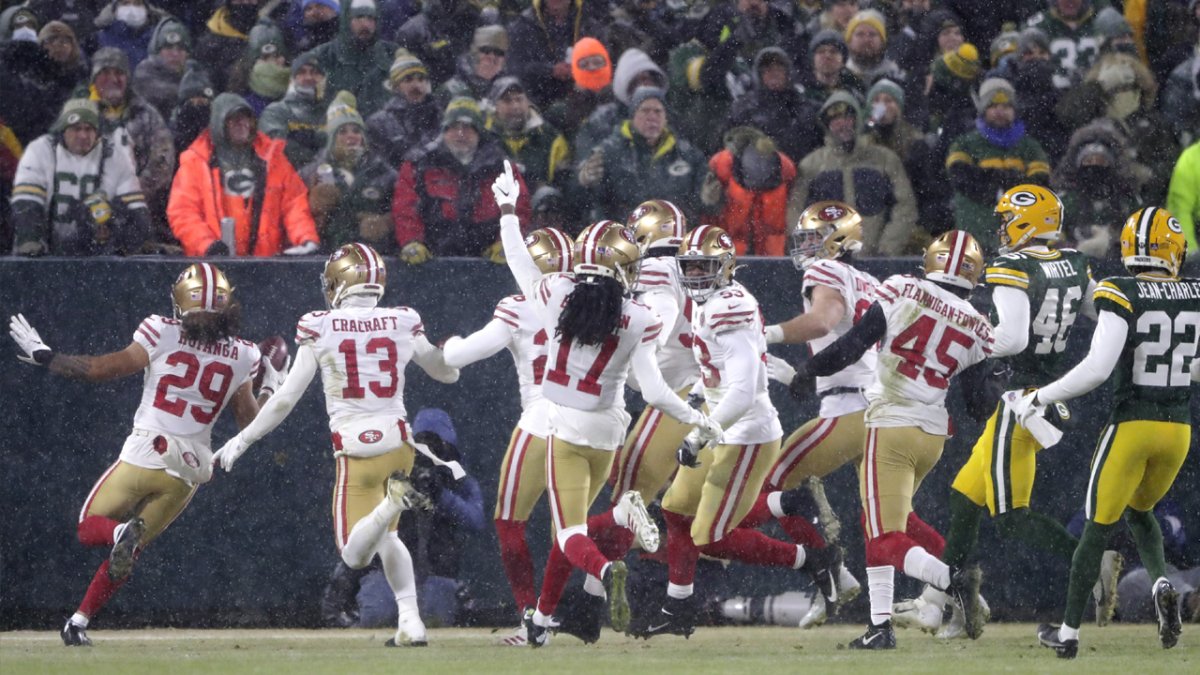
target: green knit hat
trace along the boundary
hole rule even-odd
[[[54,125],[56,131],[61,132],[73,125],[82,123],[90,125],[97,130],[100,128],[98,107],[95,102],[85,98],[76,98],[66,101]]]
[[[474,99],[467,97],[455,97],[447,106],[443,115],[442,128],[444,130],[457,123],[464,122],[473,126],[476,131],[482,133],[484,129],[484,120],[478,104]]]
[[[351,92],[343,90],[338,92],[326,111],[326,117],[325,130],[329,138],[333,138],[341,127],[347,124],[355,124],[365,130],[366,126],[362,116],[358,111],[356,98]]]

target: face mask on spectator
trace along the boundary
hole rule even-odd
[[[116,8],[116,19],[134,28],[139,28],[146,24],[147,18],[147,10],[145,6],[139,5],[121,5]]]
[[[12,31],[11,38],[12,41],[24,41],[38,43],[38,38],[37,33],[34,29],[27,27],[21,27]]]

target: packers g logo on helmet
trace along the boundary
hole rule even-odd
[[[585,228],[575,241],[572,270],[576,275],[593,275],[616,279],[624,288],[629,289],[636,283],[640,253],[633,234],[623,224],[610,220],[601,220]]]
[[[789,232],[792,245],[790,253],[794,266],[798,269],[806,269],[819,259],[834,259],[862,248],[862,218],[854,208],[840,201],[823,201],[807,206]]]
[[[524,243],[534,262],[543,274],[547,274],[559,272],[567,272],[571,270],[574,243],[570,237],[556,228],[542,228],[532,232],[526,236]]]
[[[686,235],[678,251],[676,258],[679,268],[681,284],[689,297],[702,304],[721,288],[732,282],[736,264],[734,243],[729,234],[721,228],[710,225],[702,225]]]
[[[642,202],[631,212],[626,221],[627,227],[632,231],[635,241],[643,255],[651,248],[661,246],[676,249],[682,241],[687,225],[686,218],[679,208],[670,201],[656,199]]]
[[[328,306],[336,309],[346,297],[353,295],[372,295],[378,298],[382,297],[386,283],[386,269],[382,258],[371,246],[360,243],[344,244],[333,252],[325,264],[322,276],[322,287]]]
[[[1178,277],[1185,258],[1187,242],[1181,224],[1168,210],[1158,207],[1146,207],[1135,212],[1127,219],[1122,229],[1120,240],[1123,264],[1132,271],[1136,267],[1147,267],[1165,270],[1173,277]]]
[[[1061,238],[1063,206],[1057,194],[1046,188],[1031,184],[1022,184],[1009,189],[1000,198],[993,212],[1000,218],[999,251],[1002,255],[1019,249],[1035,238],[1053,243]]]
[[[224,274],[212,263],[196,263],[183,270],[174,283],[172,290],[172,299],[175,316],[180,318],[194,312],[223,312],[231,301],[234,289]]]
[[[929,245],[924,254],[924,263],[925,277],[930,280],[951,285],[970,290],[977,285],[984,268],[983,253],[976,239],[967,232],[960,230],[952,230],[941,235]]]

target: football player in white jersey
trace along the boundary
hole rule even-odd
[[[458,370],[445,365],[441,351],[427,341],[420,315],[409,307],[377,307],[386,286],[386,270],[381,256],[367,244],[351,243],[338,248],[326,262],[321,282],[329,310],[306,313],[297,323],[297,354],[289,375],[255,421],[223,446],[215,458],[227,472],[248,447],[279,425],[292,410],[319,369],[330,421],[336,470],[333,503],[335,539],[343,561],[354,570],[367,566],[377,553],[398,606],[398,630],[388,646],[424,646],[427,640],[425,627],[418,613],[412,558],[404,543],[394,534],[401,510],[427,505],[427,499],[415,491],[408,480],[418,448],[412,440],[403,399],[405,369],[412,360],[436,380],[449,384],[458,380]],[[429,458],[437,465],[447,465],[435,456]],[[453,463],[457,478],[462,469]]]
[[[601,583],[608,595],[611,625],[621,632],[628,626],[629,610],[623,591],[627,571],[623,561],[610,562],[588,536],[587,511],[608,477],[615,452],[622,444],[630,418],[624,407],[624,385],[630,366],[637,370],[644,398],[676,419],[699,427],[697,435],[706,441],[717,438],[721,432],[705,415],[691,408],[668,388],[657,366],[654,349],[663,324],[652,310],[627,296],[636,276],[639,253],[631,232],[618,222],[602,221],[585,228],[576,242],[572,273],[542,275],[521,240],[515,206],[519,188],[506,161],[506,170],[492,187],[501,211],[501,236],[507,261],[524,294],[532,297],[551,341],[542,393],[549,402],[550,433],[547,451],[547,478],[556,543],[547,566],[547,578],[560,555]],[[543,603],[551,599],[541,596],[536,609],[525,613],[530,646],[546,644],[554,608]],[[548,578],[543,585],[567,582]]]
[[[185,268],[172,287],[174,318],[150,314],[135,330],[132,342],[123,350],[96,356],[78,356],[52,352],[21,314],[10,319],[10,334],[21,350],[20,360],[47,367],[54,374],[98,383],[145,371],[142,398],[119,458],[96,482],[80,511],[77,532],[80,543],[90,547],[111,547],[110,555],[98,569],[78,609],[62,629],[61,636],[67,646],[91,646],[86,630],[90,621],[126,581],[140,552],[177,518],[190,501],[199,485],[212,478],[211,428],[222,410],[230,403],[239,426],[248,425],[259,409],[251,390],[262,359],[258,345],[235,337],[241,312],[227,277],[211,263],[198,263]],[[277,389],[283,375],[267,363],[263,388]]]
[[[931,242],[924,255],[924,279],[906,275],[892,275],[876,289],[876,300],[848,333],[797,367],[796,389],[815,387],[815,378],[830,375],[859,360],[872,345],[880,343],[876,374],[866,392],[868,406],[864,417],[867,431],[860,482],[866,533],[866,556],[871,615],[866,633],[850,643],[852,649],[895,649],[895,637],[891,621],[894,572],[896,568],[950,594],[970,614],[978,609],[978,569],[951,569],[906,532],[914,494],[940,457],[950,422],[944,400],[952,377],[989,356],[993,340],[991,324],[966,300],[983,272],[983,256],[978,244],[968,233],[954,229]]]
[[[680,468],[663,498],[663,516],[667,523],[668,597],[660,613],[647,617],[630,630],[633,635],[646,638],[663,634],[691,635],[694,624],[693,582],[699,553],[756,564],[804,569],[816,579],[825,594],[833,594],[832,573],[838,562],[836,549],[814,550],[772,539],[754,529],[738,527],[756,500],[767,473],[777,458],[783,430],[767,392],[766,345],[760,307],[751,293],[733,279],[736,263],[732,238],[721,228],[703,225],[686,234],[677,255],[681,283],[691,301],[692,349],[700,368],[705,399],[713,421],[724,430],[721,440],[712,447],[690,433],[677,451]]]

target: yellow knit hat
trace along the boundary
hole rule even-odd
[[[885,18],[881,13],[875,10],[862,10],[855,14],[848,23],[844,35],[845,43],[849,43],[854,30],[860,25],[865,23],[875,28],[880,35],[885,44],[887,41],[887,31]]]

